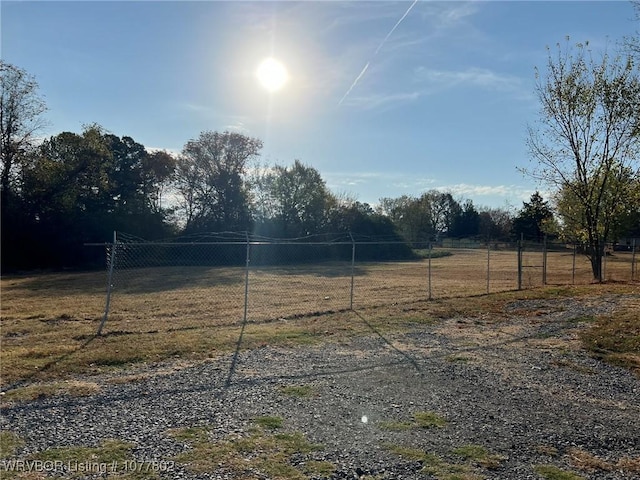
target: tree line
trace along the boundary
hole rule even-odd
[[[538,72],[536,92],[541,106],[538,125],[530,128],[528,144],[533,166],[523,171],[551,188],[547,201],[537,191],[516,213],[507,208],[484,208],[446,192],[432,190],[415,197],[382,198],[375,207],[330,191],[318,170],[296,159],[291,165],[260,165],[261,140],[240,133],[205,131],[187,142],[179,154],[150,150],[131,137],[115,135],[98,125],[87,125],[81,133],[63,132],[43,140],[35,137],[42,127],[46,105],[39,95],[36,80],[21,68],[0,61],[0,92],[1,160],[0,180],[2,271],[13,269],[74,267],[105,263],[83,244],[109,241],[115,229],[150,240],[206,232],[245,231],[269,237],[292,238],[331,233],[349,233],[414,245],[447,237],[510,241],[521,238],[540,242],[545,235],[584,244],[596,279],[602,280],[602,259],[605,243],[640,236],[640,87],[638,38],[626,39],[627,52],[614,57],[605,53],[596,61],[587,44],[558,46],[556,57],[550,49],[545,73]]]
[[[450,193],[429,192],[418,198],[383,199],[377,208],[331,192],[318,170],[297,160],[290,165],[259,165],[261,141],[239,133],[206,131],[187,142],[180,154],[149,150],[129,136],[120,137],[96,125],[88,125],[81,133],[63,132],[38,142],[23,143],[11,153],[3,151],[2,192],[2,269],[79,267],[91,262],[101,263],[104,259],[95,257],[96,251],[82,247],[87,243],[109,241],[115,229],[146,239],[156,239],[210,232],[249,232],[274,238],[295,238],[321,234],[351,233],[381,240],[416,243],[430,241],[440,236],[472,236],[481,234],[481,228],[490,236],[508,237],[509,213],[496,210],[477,211],[470,200],[461,205]],[[2,65],[25,78],[18,68]],[[427,211],[426,204],[435,207]]]

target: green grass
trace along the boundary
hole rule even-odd
[[[293,465],[291,461],[293,456],[300,457],[322,449],[322,445],[312,444],[301,432],[289,432],[273,433],[274,425],[282,426],[281,418],[277,417],[259,417],[255,422],[258,426],[247,435],[237,436],[229,436],[225,439],[213,441],[209,439],[209,429],[201,427],[194,427],[169,431],[170,436],[187,444],[191,447],[175,457],[175,461],[186,465],[187,469],[196,473],[213,473],[223,471],[233,472],[234,476],[243,476],[249,468],[273,479],[283,479],[303,480],[320,475],[329,476],[335,469],[332,463],[309,460]]]
[[[0,431],[0,460],[4,460],[13,457],[18,449],[24,445],[24,441],[21,437],[16,434],[12,432],[3,430],[4,431]]]
[[[430,255],[432,259],[448,257],[453,255],[453,252],[445,250],[435,250],[431,249],[431,255]],[[429,249],[413,249],[414,254],[420,258],[425,258],[423,259],[429,258]]]
[[[28,460],[37,460],[45,462],[58,462],[68,468],[65,472],[65,478],[86,478],[86,473],[100,474],[127,480],[150,480],[158,478],[158,470],[151,462],[136,461],[132,452],[135,444],[116,439],[104,440],[100,445],[95,447],[79,446],[70,446],[50,448],[46,450],[29,455]]]
[[[288,386],[284,386],[279,388],[279,390],[283,395],[297,398],[301,398],[310,397],[314,394],[314,390],[312,386],[306,385],[292,385]]]
[[[447,420],[436,413],[427,411],[417,412],[413,414],[415,425],[420,428],[443,428],[447,424]]]
[[[321,476],[322,477],[328,477],[335,471],[335,467],[332,463],[325,461],[316,461],[312,460],[304,463],[303,470],[305,474],[315,477]]]
[[[573,472],[563,470],[553,465],[536,465],[534,468],[534,472],[538,474],[542,478],[546,480],[585,480],[585,478]]]
[[[283,421],[282,417],[272,416],[265,416],[254,419],[255,424],[268,429],[273,430],[278,429],[282,427]]]
[[[495,454],[490,453],[485,447],[478,445],[464,445],[466,446],[459,447],[453,450],[452,453],[465,459],[470,460],[488,469],[497,469],[505,458],[505,457]]]
[[[391,452],[403,458],[413,461],[420,462],[423,466],[421,472],[431,476],[439,480],[480,480],[484,478],[481,474],[477,473],[473,467],[467,464],[451,463],[448,462],[440,456],[420,449],[398,445],[386,445],[385,448]]]
[[[22,387],[15,388],[6,392],[2,399],[3,402],[18,402],[31,401],[39,398],[63,395],[75,397],[89,396],[98,392],[100,388],[97,384],[89,382],[73,381],[55,381],[51,382],[40,382]]]
[[[415,429],[442,428],[447,424],[447,420],[443,417],[433,412],[427,411],[414,412],[412,421],[382,421],[377,425],[383,430],[400,432]]]

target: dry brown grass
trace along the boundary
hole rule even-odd
[[[623,309],[613,315],[603,316],[590,328],[581,334],[581,338],[584,345],[595,357],[616,365],[624,366],[634,371],[640,377],[640,313],[640,298],[627,298],[624,302]]]
[[[635,291],[632,284],[564,286],[515,292],[515,252],[492,252],[490,290],[506,292],[487,296],[486,291],[486,251],[459,250],[453,256],[432,259],[432,301],[426,301],[428,294],[427,260],[357,265],[354,287],[354,309],[366,311],[366,319],[349,311],[350,269],[343,264],[333,264],[256,268],[250,271],[248,323],[243,330],[244,271],[240,268],[180,267],[121,271],[115,279],[110,315],[102,336],[95,336],[104,309],[106,272],[62,273],[3,277],[1,281],[2,295],[2,386],[64,379],[75,373],[98,373],[142,363],[153,363],[168,359],[202,360],[235,351],[243,332],[241,347],[248,349],[266,345],[294,345],[343,340],[352,336],[401,330],[408,326],[459,316],[496,320],[506,317],[504,303],[517,298],[594,295],[607,291]]]

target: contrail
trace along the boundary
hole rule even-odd
[[[418,1],[419,0],[414,0],[412,4],[409,7],[404,14],[393,27],[386,36],[375,51],[374,56],[375,56],[400,24],[410,12],[415,5]]]
[[[338,103],[338,105],[341,105],[344,100],[349,94],[363,75],[364,75],[369,66],[369,62],[368,61],[360,73],[356,78],[347,91],[343,96]]]
[[[413,2],[384,38],[375,51],[373,56],[366,64],[360,73],[356,78],[347,91],[343,96],[338,103],[340,106],[346,98],[357,84],[363,76],[368,68],[370,63],[375,57],[390,37],[410,12],[418,1],[419,0],[414,0]]]

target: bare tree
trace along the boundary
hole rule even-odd
[[[187,142],[177,162],[176,175],[176,188],[186,216],[186,232],[233,230],[247,230],[251,220],[249,204],[249,186],[246,178],[248,162],[258,156],[262,145],[262,141],[236,133],[204,131],[198,138]]]
[[[1,199],[4,210],[10,192],[15,175],[15,170],[20,158],[33,143],[35,134],[45,125],[41,115],[46,111],[46,105],[37,92],[38,85],[34,78],[24,70],[0,60],[0,151],[1,162],[0,181]]]
[[[537,92],[541,107],[540,123],[537,128],[530,127],[528,144],[532,159],[538,163],[529,174],[554,187],[557,191],[570,196],[574,205],[572,224],[576,227],[575,235],[583,236],[587,246],[586,252],[591,262],[594,279],[602,281],[602,257],[605,243],[610,240],[611,228],[616,222],[616,209],[609,206],[624,203],[626,189],[618,187],[628,184],[621,179],[621,175],[640,176],[638,155],[640,151],[640,81],[637,68],[631,58],[611,57],[605,53],[598,62],[594,61],[587,44],[577,44],[575,48],[570,48],[567,37],[567,47],[558,46],[558,55],[554,58],[549,51],[546,76],[538,76]]]
[[[630,54],[638,61],[640,61],[640,30],[636,30],[635,36],[628,36],[624,38],[624,44]],[[635,15],[636,21],[640,21],[640,0],[636,0],[631,2],[633,4],[635,11]]]

